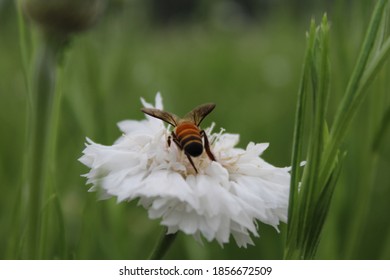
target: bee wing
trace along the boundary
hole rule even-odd
[[[197,126],[199,126],[203,119],[215,108],[216,104],[212,103],[208,103],[199,106],[193,109],[193,110],[186,114],[185,119],[189,119],[193,121]]]
[[[141,111],[146,114],[151,116],[162,120],[172,125],[173,126],[177,126],[179,119],[177,116],[171,113],[157,109],[151,108],[142,108]]]

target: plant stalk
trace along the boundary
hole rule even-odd
[[[31,117],[30,122],[31,128],[31,133],[30,154],[28,162],[27,187],[27,226],[25,239],[26,245],[25,257],[29,259],[35,259],[39,258],[40,239],[41,229],[41,215],[43,196],[45,192],[45,183],[47,178],[47,174],[50,150],[50,129],[53,112],[55,97],[55,92],[56,74],[58,57],[64,43],[57,38],[48,34],[44,34],[41,41],[41,44],[38,50],[33,70],[32,91],[33,97]]]
[[[178,234],[176,233],[172,234],[168,234],[167,235],[166,230],[164,230],[159,241],[156,245],[152,253],[149,258],[151,260],[161,260],[164,256],[173,243],[176,238]]]

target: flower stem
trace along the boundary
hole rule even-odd
[[[46,175],[48,167],[50,148],[51,144],[50,137],[50,129],[53,110],[53,105],[55,92],[56,72],[58,57],[63,45],[63,41],[55,37],[48,34],[43,35],[33,70],[32,90],[33,96],[33,109],[31,113],[31,136],[30,155],[28,165],[27,185],[28,189],[27,214],[26,248],[25,255],[28,259],[34,259],[39,258],[39,254],[41,229],[41,215],[43,195],[45,192]]]
[[[149,258],[151,260],[161,260],[164,256],[176,238],[178,234],[177,233],[171,234],[166,234],[166,228],[163,232],[159,241],[156,245],[152,253]]]

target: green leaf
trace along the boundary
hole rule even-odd
[[[367,62],[372,53],[375,43],[378,38],[380,26],[383,16],[387,0],[380,0],[377,3],[372,16],[357,62],[350,79],[343,100],[336,113],[334,122],[331,131],[331,140],[325,148],[323,160],[321,165],[320,182],[326,182],[331,173],[332,158],[334,158],[340,145],[346,134],[347,130],[351,123],[352,119],[365,96],[367,92],[363,91],[378,71],[378,69],[383,63],[388,54],[389,48],[388,44],[389,38],[386,42],[380,53],[380,57],[376,56],[372,63]],[[367,68],[368,63],[370,67]]]
[[[333,195],[341,170],[343,160],[346,154],[345,152],[340,160],[336,159],[334,165],[334,167],[328,181],[321,192],[320,195],[315,203],[316,207],[313,216],[311,231],[305,247],[305,254],[306,258],[310,259],[314,258],[320,240],[320,236],[324,225],[325,224],[325,220],[329,211],[330,205]]]
[[[306,124],[309,121],[305,117],[307,98],[307,93],[310,82],[310,74],[313,56],[312,56],[316,34],[316,30],[314,20],[312,20],[310,30],[307,36],[307,46],[299,89],[294,131],[293,141],[292,162],[291,180],[290,189],[289,205],[288,218],[289,222],[287,230],[287,244],[285,252],[286,256],[292,254],[298,238],[297,234],[298,228],[298,215],[299,199],[298,195],[299,191],[299,185],[301,174],[301,170],[300,163],[303,158],[304,132]]]
[[[286,243],[285,258],[309,259],[314,258],[320,239],[322,229],[324,225],[334,191],[341,168],[341,164],[338,156],[341,144],[352,119],[366,94],[365,89],[371,82],[383,64],[390,52],[390,43],[388,38],[381,47],[383,33],[379,32],[384,13],[384,9],[387,1],[378,1],[374,10],[362,48],[354,70],[349,81],[343,100],[337,111],[334,123],[329,132],[326,122],[326,114],[328,101],[330,80],[329,51],[329,28],[325,14],[320,25],[317,29],[312,21],[308,47],[306,51],[304,69],[300,86],[296,116],[292,160],[292,171],[290,197],[288,233]],[[309,143],[307,149],[307,161],[300,184],[299,163],[303,156],[304,129],[310,115],[312,116],[309,127]],[[311,115],[304,111],[311,110]],[[378,46],[375,54],[374,46]]]

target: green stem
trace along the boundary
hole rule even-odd
[[[28,211],[24,208],[27,204],[25,199],[23,196],[23,187],[27,181],[27,166],[29,162],[29,153],[27,152],[23,156],[23,165],[21,169],[21,175],[20,182],[17,189],[17,198],[14,204],[14,209],[12,213],[13,218],[12,221],[12,229],[7,244],[7,259],[15,259],[20,258],[21,253],[20,250],[23,230],[21,226],[23,219],[23,214]],[[30,151],[31,127],[26,124],[29,124],[31,119],[32,105],[31,80],[29,77],[29,50],[26,37],[27,38],[24,19],[20,0],[15,1],[17,13],[20,56],[22,65],[24,82],[25,82],[26,98],[26,112],[25,121],[26,127],[24,137],[24,151]]]
[[[53,106],[55,91],[57,61],[59,52],[62,47],[62,41],[55,37],[45,34],[42,39],[42,43],[38,51],[33,71],[33,110],[31,118],[31,124],[32,130],[29,162],[28,167],[29,172],[27,177],[28,191],[27,214],[26,257],[29,259],[35,259],[39,257],[41,222],[41,213],[44,190],[50,146],[50,127],[53,110]]]
[[[172,234],[168,234],[167,235],[166,230],[164,230],[161,237],[159,241],[156,245],[150,257],[148,258],[151,260],[161,260],[164,256],[176,238],[178,234],[176,233]]]

